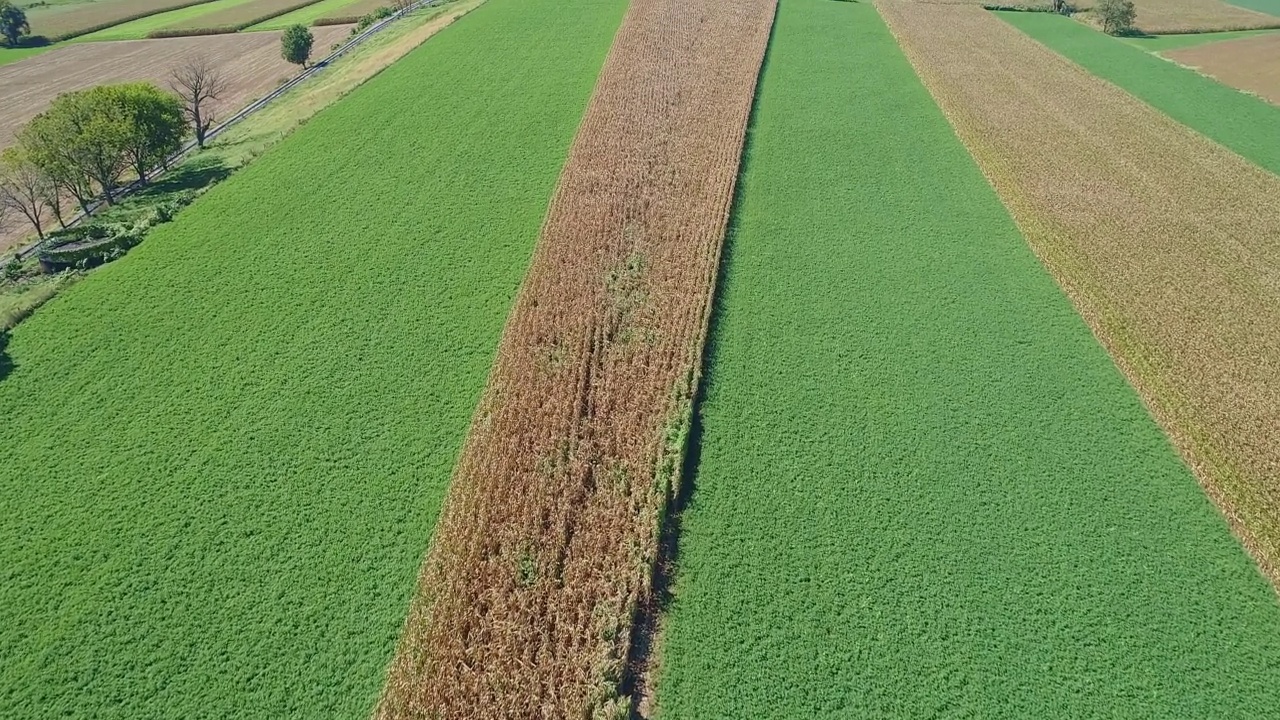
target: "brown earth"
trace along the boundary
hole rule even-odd
[[[547,718],[625,717],[632,699],[618,696],[626,682],[635,612],[651,591],[660,526],[678,484],[723,234],[727,222],[748,117],[774,11],[774,0],[633,0],[610,51],[552,200],[535,255],[510,317],[426,559],[376,718],[440,717]]]
[[[170,10],[202,3],[211,0],[99,0],[101,1],[65,7],[59,6],[32,9],[28,14],[32,34],[45,36],[53,39],[80,34],[130,20]]]
[[[976,8],[916,6],[881,0],[877,4],[918,73],[1010,211],[1029,242],[1147,404],[1266,575],[1280,588],[1280,412],[1280,224],[1280,180],[1068,61],[988,13]]]
[[[1280,105],[1280,34],[1267,34],[1254,37],[1229,40],[1165,52],[1160,54],[1181,64],[1189,66],[1225,84],[1256,95],[1274,104]]]
[[[156,33],[170,33],[197,30],[211,30],[224,29],[228,32],[253,25],[312,4],[319,0],[253,0],[240,4],[173,24],[160,29]],[[316,48],[325,46],[317,43]]]
[[[1134,0],[1137,13],[1134,25],[1141,31],[1150,34],[1173,34],[1256,29],[1280,27],[1280,18],[1229,4],[1220,0]],[[1081,10],[1092,8],[1095,0],[1067,0],[1071,4]],[[1091,24],[1096,24],[1091,12],[1076,14],[1076,18]]]

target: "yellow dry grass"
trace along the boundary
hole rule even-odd
[[[1258,36],[1212,43],[1164,52],[1164,56],[1179,63],[1193,68],[1225,84],[1256,95],[1271,103],[1280,105],[1280,34],[1267,34]]]
[[[632,700],[621,694],[637,613],[651,593],[661,523],[678,482],[719,257],[756,81],[774,13],[774,0],[633,0],[609,53],[552,200],[531,266],[510,317],[432,542],[376,717],[384,719],[433,717],[544,718],[625,717]]]
[[[1137,13],[1135,27],[1148,34],[1174,34],[1256,29],[1280,27],[1280,18],[1226,3],[1221,0],[1134,0]],[[1085,10],[1094,7],[1094,0],[1068,0],[1076,9]],[[1093,23],[1092,13],[1081,13],[1076,18]]]
[[[930,7],[879,0],[878,5],[918,73],[1010,211],[1029,242],[1134,385],[1263,570],[1280,588],[1280,383],[1280,220],[1280,180],[1074,65],[985,11],[969,7]]]

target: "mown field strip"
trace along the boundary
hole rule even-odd
[[[997,13],[998,17],[1095,75],[1114,84],[1168,116],[1272,172],[1280,175],[1280,109],[1258,98],[1247,95],[1216,81],[1065,18],[1047,13]]]
[[[311,25],[316,19],[325,16],[348,12],[348,8],[361,0],[319,0],[319,1],[296,10],[251,26],[246,30],[255,31],[277,29],[281,30],[293,24]]]
[[[1280,231],[1280,179],[1182,126],[984,12],[964,10],[925,14],[904,5],[885,3],[892,25],[925,81],[1036,250],[1144,398],[1271,579],[1280,586],[1280,404],[1280,245],[1273,240]],[[940,21],[963,32],[927,30]],[[1000,53],[979,45],[997,42]]]
[[[745,129],[774,11],[774,0],[632,0],[579,129],[545,221],[535,256],[507,325],[442,514],[376,718],[385,719],[439,717],[546,718],[626,717],[633,702],[627,691],[634,621],[649,597],[662,521],[678,485],[721,244],[735,185]]]
[[[28,16],[32,34],[42,36],[54,41],[78,36],[87,32],[155,14],[173,11],[179,8],[202,4],[202,0],[98,0],[94,2],[67,6],[38,7],[29,9]]]
[[[185,23],[209,14],[221,12],[253,2],[255,0],[212,0],[212,1],[165,12],[154,14],[99,30],[79,37],[77,41],[136,40],[145,39],[149,33],[180,23]]]
[[[760,87],[709,350],[701,455],[692,501],[683,518],[676,590],[664,637],[658,704],[661,718],[1040,717],[1086,718],[1257,717],[1272,712],[1280,696],[1280,605],[1124,379],[1031,251],[870,5],[814,0],[782,2]]]
[[[368,718],[378,696],[437,512],[561,168],[626,3],[613,0],[491,0],[309,121],[280,145],[213,190],[129,254],[67,290],[16,329],[7,351],[17,368],[0,383],[0,714],[17,718]]]

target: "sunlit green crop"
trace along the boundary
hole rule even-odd
[[[450,472],[562,164],[623,9],[622,0],[491,0],[309,122],[261,159],[214,189],[124,258],[93,273],[17,327],[7,351],[16,367],[0,387],[0,718],[322,719],[367,717],[377,696]]]
[[[674,605],[666,623],[657,696],[662,720],[840,718],[1242,718],[1271,716],[1280,705],[1280,604],[1111,361],[1034,256],[869,3],[783,0],[759,93],[709,357],[700,462],[681,537]]]

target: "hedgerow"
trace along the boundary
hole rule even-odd
[[[15,368],[0,383],[0,659],[0,717],[155,718],[367,718],[378,693],[440,501],[561,166],[625,5],[621,0],[491,0],[296,130],[290,138],[208,193],[119,261],[99,269],[16,328],[7,352]]]
[[[662,718],[1041,717],[1263,717],[1280,703],[1280,604],[1130,388],[1024,241],[869,4],[797,0],[782,3],[759,92],[712,338],[695,490],[682,521],[674,604],[666,623],[657,703]]]

